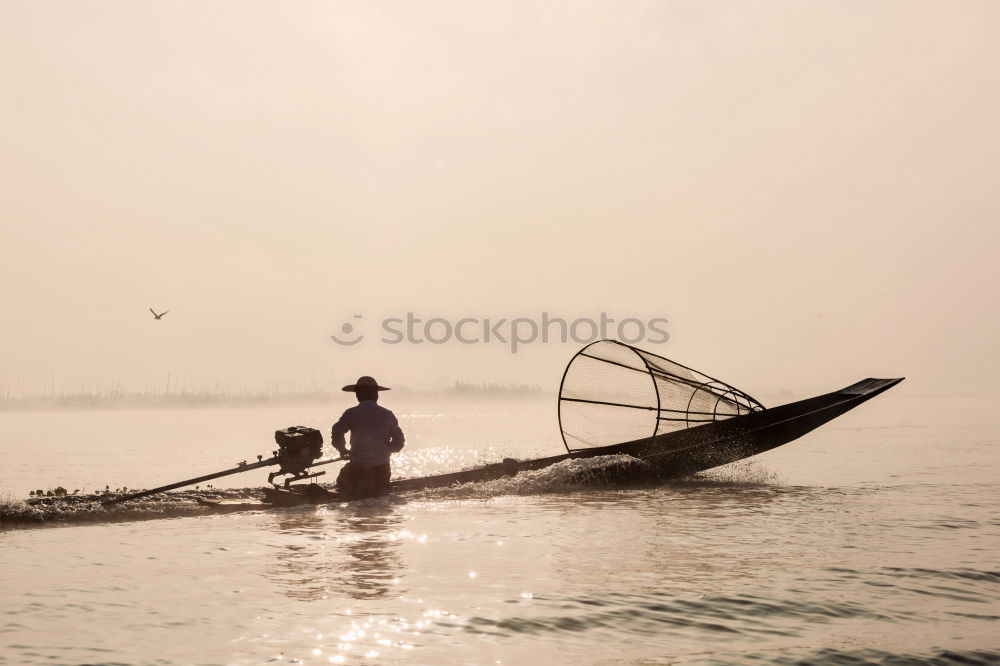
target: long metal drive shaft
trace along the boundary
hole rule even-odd
[[[178,488],[230,475],[244,472],[263,467],[279,464],[278,456],[267,459],[250,464],[241,464],[234,468],[212,474],[186,480],[152,489],[108,499],[101,502],[104,507]]]

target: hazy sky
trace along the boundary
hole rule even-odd
[[[993,2],[542,2],[451,1],[417,2],[103,1],[1,0],[0,5],[0,391],[45,391],[54,373],[57,392],[120,383],[125,388],[162,387],[168,374],[189,388],[346,383],[364,372],[392,384],[429,385],[484,378],[555,386],[575,344],[530,345],[514,356],[504,345],[383,345],[376,340],[378,319],[411,311],[426,317],[634,316],[668,318],[671,340],[650,349],[748,389],[834,389],[866,376],[909,376],[911,392],[996,391],[1000,222],[1000,4]],[[356,347],[339,347],[327,337],[358,313],[371,336]],[[171,312],[154,322],[147,307]]]

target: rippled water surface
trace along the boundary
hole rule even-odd
[[[639,488],[573,486],[574,470],[557,468],[489,483],[353,504],[139,521],[57,520],[40,529],[7,524],[1,533],[0,664],[246,664],[372,664],[963,663],[1000,663],[1000,534],[998,429],[988,401],[916,399],[890,392],[805,438],[747,462],[667,485]],[[286,409],[2,414],[0,431],[5,453],[0,489],[17,500],[36,487],[150,486],[220,469],[268,449],[268,432],[291,423],[328,427],[331,415],[307,406]],[[549,403],[512,403],[494,406],[393,405],[411,441],[397,468],[406,474],[447,471],[506,455],[525,457],[559,452]],[[227,488],[258,484],[266,473],[232,476]]]

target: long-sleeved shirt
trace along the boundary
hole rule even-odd
[[[346,410],[332,428],[331,435],[332,444],[341,452],[345,451],[345,433],[351,431],[350,461],[361,467],[377,467],[388,463],[391,453],[400,451],[404,445],[404,437],[394,414],[389,410],[380,406],[373,400],[363,400],[357,405]]]

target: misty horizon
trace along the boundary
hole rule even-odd
[[[27,393],[86,386],[156,387],[171,372],[193,386],[279,384],[308,385],[316,378],[375,375],[390,383],[434,386],[483,378],[555,389],[576,344],[530,344],[514,355],[501,345],[335,344],[329,337],[360,314],[369,322],[414,311],[428,317],[612,317],[668,320],[669,339],[648,349],[751,391],[762,385],[796,392],[830,390],[865,377],[909,376],[903,392],[932,393],[945,386],[992,393],[1000,315],[988,305],[1000,241],[993,176],[1000,164],[998,44],[986,27],[997,20],[996,4],[795,4],[780,12],[760,6],[639,3],[624,11],[596,1],[566,16],[553,4],[493,8],[444,1],[432,9],[334,4],[285,13],[258,3],[215,14],[169,3],[148,14],[101,0],[84,4],[6,3],[0,27],[0,67],[12,96],[0,109],[3,241],[0,245],[0,298],[4,302],[0,386]]]

